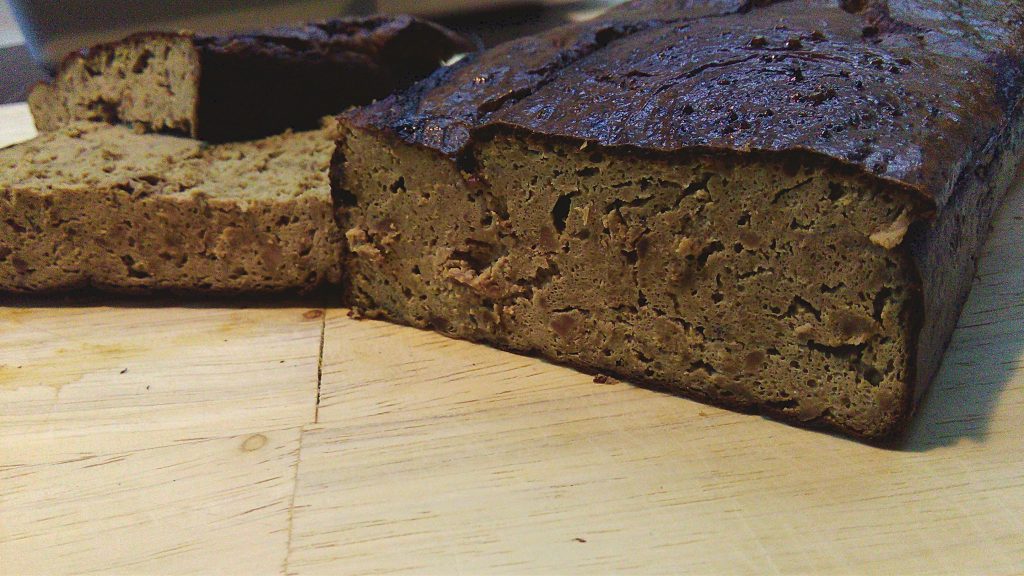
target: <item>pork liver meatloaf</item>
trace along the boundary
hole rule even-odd
[[[88,286],[117,291],[159,290],[233,292],[304,290],[338,279],[342,241],[332,217],[327,170],[334,144],[326,129],[286,134],[249,142],[208,145],[187,138],[137,133],[127,127],[81,122],[42,135],[31,141],[0,150],[0,291],[49,291]]]
[[[465,39],[437,25],[407,16],[333,20],[301,27],[230,36],[200,36],[189,33],[140,33],[114,43],[97,46],[66,58],[53,82],[36,86],[28,98],[38,129],[51,131],[74,119],[127,122],[152,131],[174,131],[212,142],[262,137],[289,129],[315,128],[320,118],[384,96],[434,71],[442,60],[472,47]]]
[[[589,22],[510,42],[430,77],[407,92],[345,115],[332,170],[335,212],[352,250],[344,265],[349,303],[388,319],[547,358],[722,405],[877,441],[899,432],[937,367],[969,289],[980,245],[995,207],[1017,174],[1021,150],[1022,43],[1024,7],[1000,0],[828,0],[675,2],[659,0],[629,3]]]

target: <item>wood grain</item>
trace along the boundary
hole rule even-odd
[[[0,308],[0,574],[148,573],[322,574],[326,573],[511,574],[614,573],[1024,573],[1024,253],[1024,189],[1015,190],[997,218],[972,294],[941,371],[902,449],[887,451],[613,382],[604,384],[563,367],[381,322],[351,320],[343,309],[320,310],[316,305],[248,305],[127,302],[116,305],[13,305]],[[25,112],[0,107],[0,138],[29,133]]]
[[[299,429],[267,431],[257,428],[245,434],[203,437],[164,432],[141,432],[144,447],[140,447],[136,433],[102,434],[92,442],[95,452],[60,444],[48,438],[33,437],[15,447],[5,442],[0,474],[4,523],[0,529],[0,573],[13,575],[96,574],[276,574],[282,568],[288,545],[288,521],[298,448]]]
[[[323,312],[308,308],[225,308],[152,303],[141,307],[0,307],[0,436],[5,438],[26,434],[47,434],[50,438],[79,437],[116,430],[195,430],[205,432],[251,427],[272,429],[298,426],[313,420]]]
[[[187,307],[150,301],[132,306],[0,307],[0,574],[145,573],[281,573],[286,555],[301,425],[314,420],[323,310],[304,307],[226,308],[207,305]]]

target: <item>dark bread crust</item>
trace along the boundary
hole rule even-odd
[[[314,128],[324,115],[339,112],[350,106],[365,104],[389,94],[427,75],[453,54],[472,50],[473,46],[468,40],[438,25],[408,16],[337,19],[296,28],[283,28],[250,34],[196,37],[194,42],[200,54],[201,72],[197,129],[194,137],[210,141],[240,140],[276,133],[288,128],[297,129]]]
[[[628,3],[595,20],[512,41],[431,76],[409,90],[341,117],[352,133],[374,134],[383,141],[427,150],[440,162],[456,165],[470,184],[478,178],[478,150],[497,135],[517,135],[676,158],[703,156],[791,158],[862,178],[908,202],[911,228],[891,249],[912,264],[906,287],[913,296],[903,316],[911,356],[899,405],[873,432],[841,431],[879,442],[898,435],[936,371],[971,285],[977,256],[995,208],[1017,174],[1024,123],[1019,106],[1024,82],[1024,5],[994,0],[958,2],[956,11],[940,0],[746,0],[649,0]],[[343,153],[332,164],[332,190],[343,229],[353,224],[349,216],[354,175],[345,173]],[[715,398],[713,402],[768,414],[801,425],[837,427],[834,422],[800,420],[783,411]],[[349,299],[365,301],[367,295],[350,293]]]
[[[972,0],[961,16],[931,21],[919,14],[944,12],[942,0],[905,0],[893,11],[885,1],[796,0],[787,2],[676,2],[663,0],[632,2],[592,21],[505,43],[404,93],[348,115],[347,121],[356,126],[394,132],[407,141],[454,156],[473,142],[472,132],[493,125],[513,126],[544,135],[573,137],[603,145],[625,145],[664,151],[718,149],[725,151],[800,151],[852,166],[945,203],[962,171],[973,162],[973,155],[1005,130],[1024,83],[1024,7],[1010,1]],[[970,29],[985,22],[986,29]]]

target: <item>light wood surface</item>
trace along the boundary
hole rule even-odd
[[[601,384],[565,368],[386,323],[349,319],[344,309],[321,308],[317,303],[237,306],[160,302],[62,306],[19,305],[17,299],[0,309],[0,574],[143,573],[295,574],[836,573],[1023,573],[1024,560],[1024,190],[1015,190],[997,218],[973,292],[942,369],[902,449],[884,450],[616,383]],[[23,109],[0,108],[0,134],[8,140],[31,132]]]
[[[36,136],[37,132],[34,127],[28,107],[26,103],[0,105],[0,147],[27,140]]]

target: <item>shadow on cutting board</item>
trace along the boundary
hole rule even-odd
[[[235,308],[239,309],[256,308],[278,309],[291,308],[321,308],[329,306],[341,306],[337,287],[326,287],[302,294],[291,292],[257,295],[233,294],[214,294],[198,295],[194,293],[183,293],[163,292],[152,294],[111,294],[92,289],[82,289],[64,293],[44,294],[39,295],[0,293],[0,308],[78,308],[97,307],[120,308],[163,308],[168,307],[191,308]]]
[[[1024,242],[1024,186],[1015,186],[996,213],[990,235],[985,245],[974,285],[939,371],[910,425],[904,440],[897,448],[910,451],[923,451],[956,444],[964,440],[982,443],[986,440],[1001,397],[1014,378],[1024,372]]]

